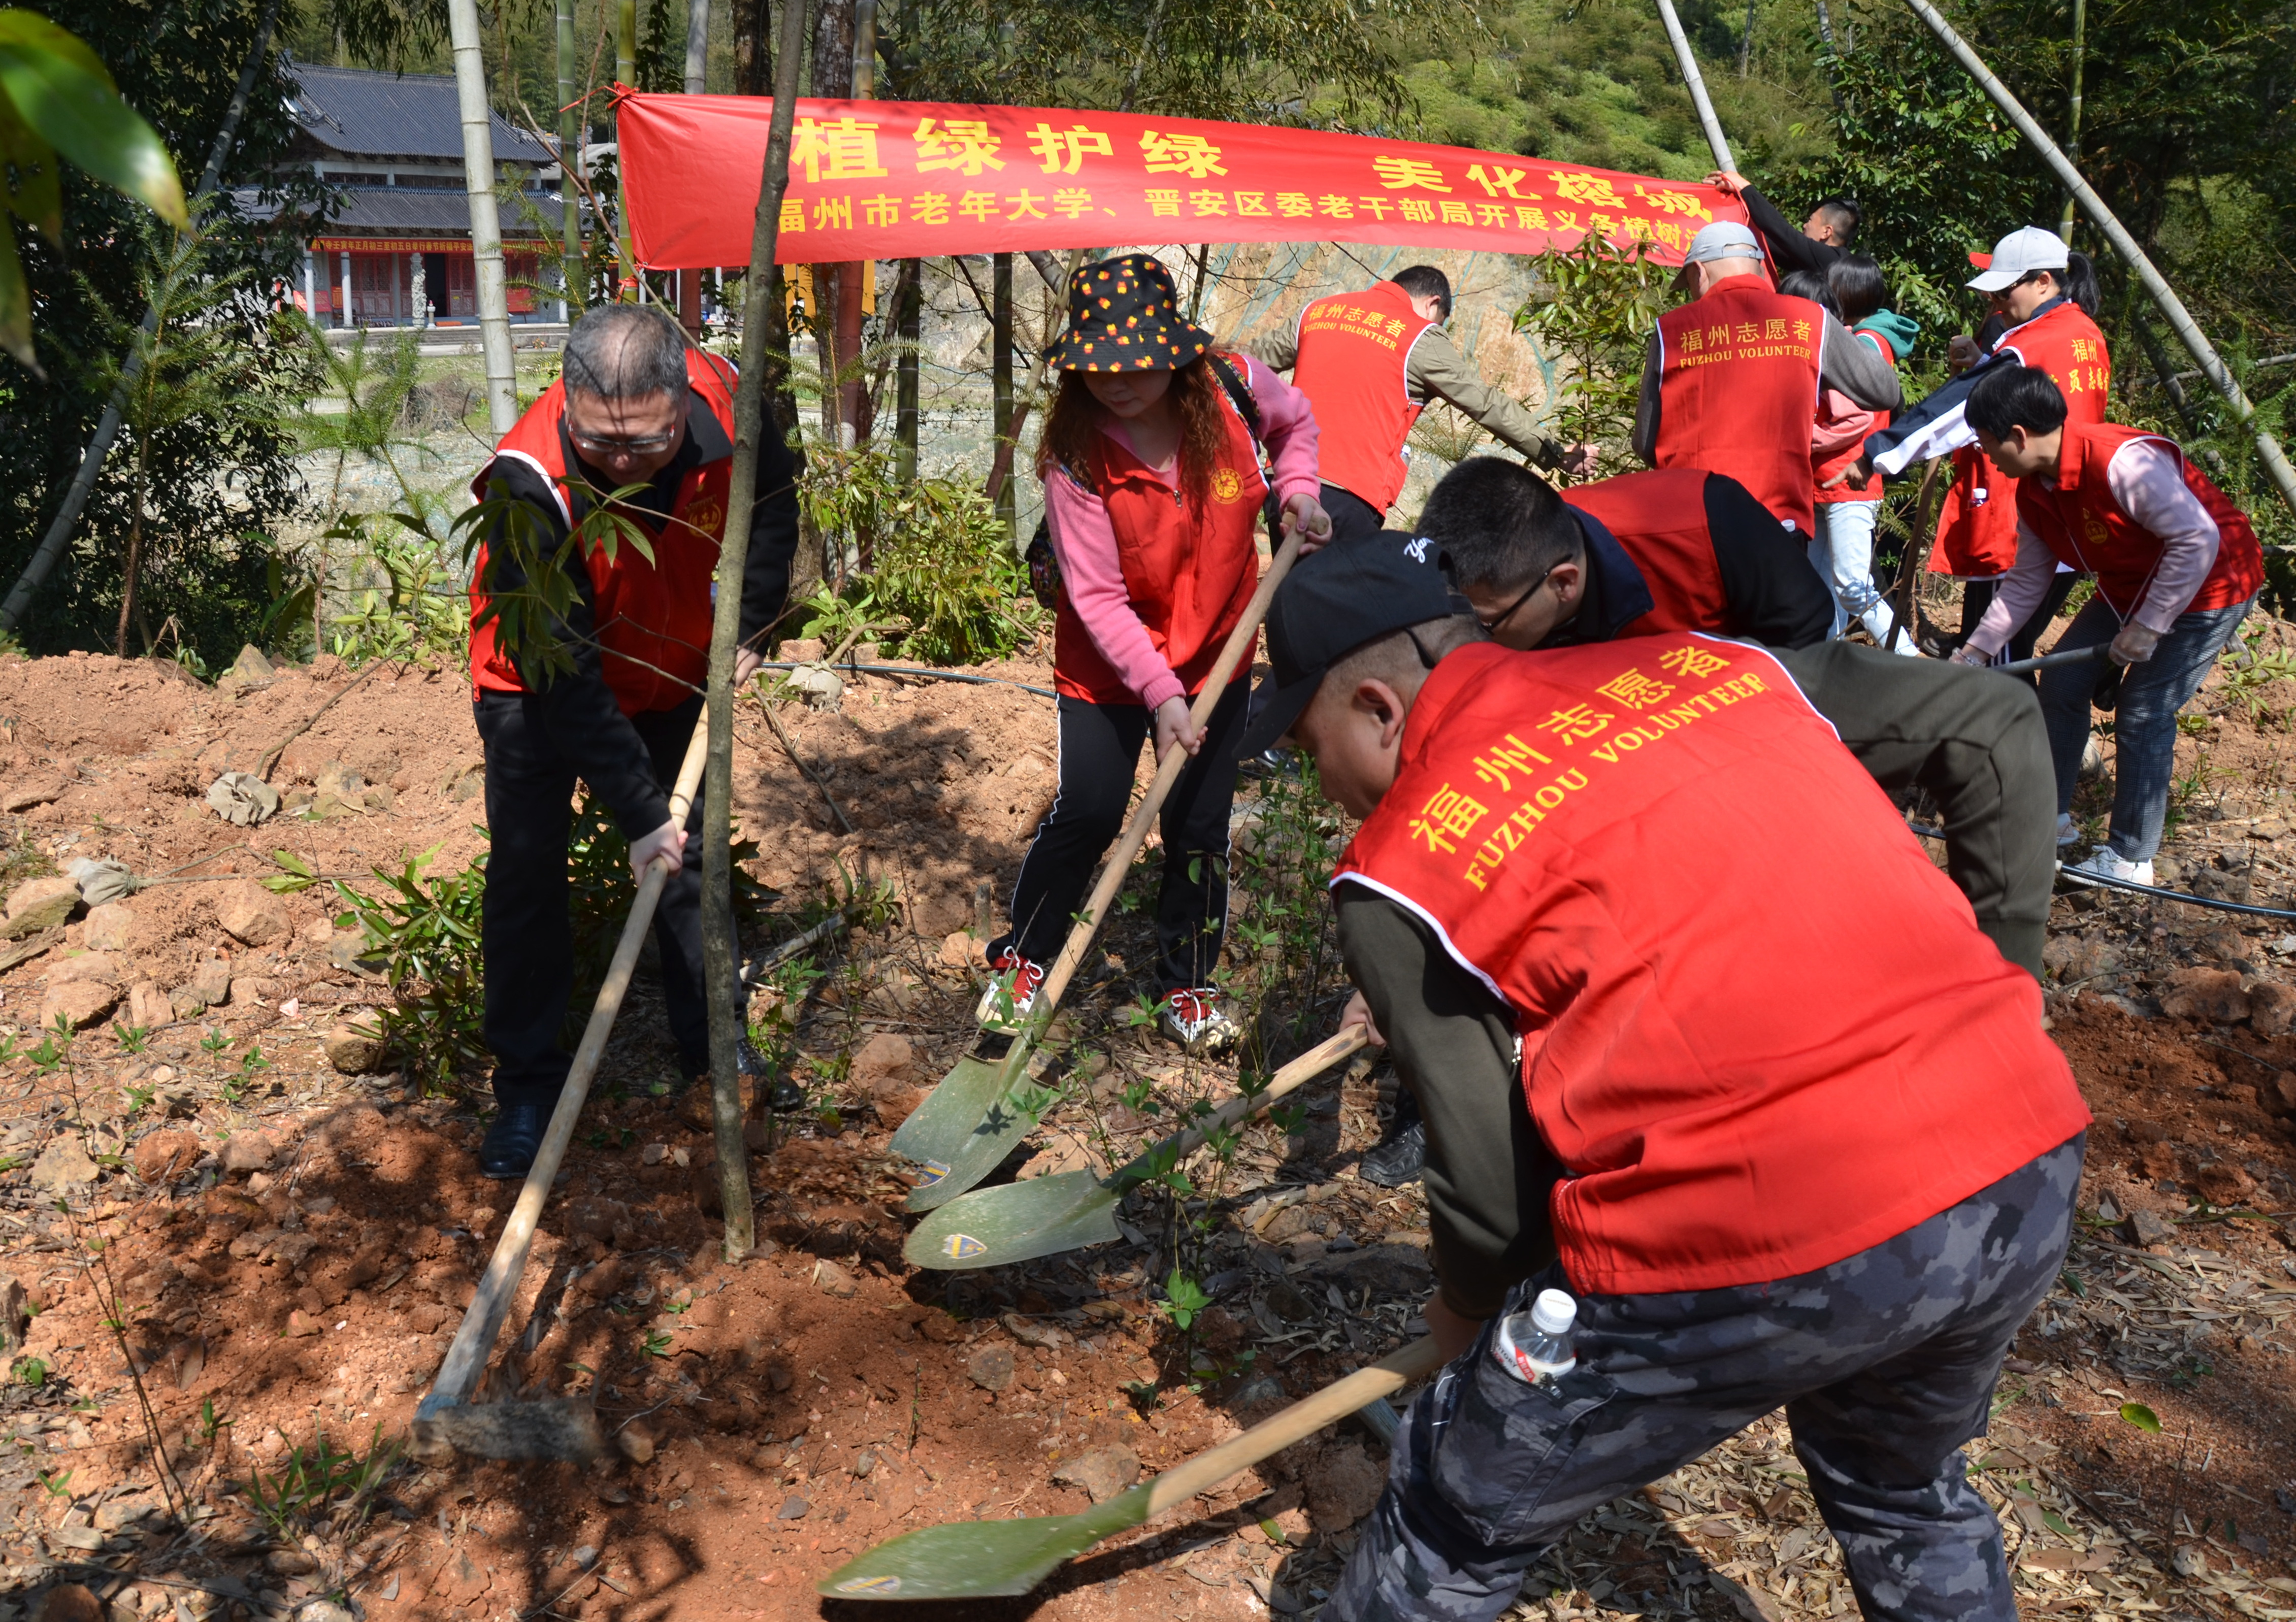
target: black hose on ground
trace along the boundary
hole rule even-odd
[[[2077,881],[2084,884],[2111,888],[2141,895],[2247,915],[2296,921],[2296,911],[2267,907],[2200,896],[2083,872],[2076,875]],[[1908,824],[1911,831],[1922,837],[1943,840],[1944,831],[1917,824]],[[2059,873],[2071,872],[2062,862],[2058,865]]]

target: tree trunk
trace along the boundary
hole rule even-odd
[[[922,286],[922,259],[904,260],[896,313],[897,355],[896,359],[896,463],[898,476],[905,482],[914,481],[917,473],[920,405],[919,346],[921,340]]]
[[[708,1004],[714,1133],[724,1216],[724,1253],[730,1262],[744,1260],[755,1241],[739,1064],[743,1033],[732,893],[732,748],[734,663],[742,610],[742,585],[755,496],[760,448],[770,428],[764,406],[766,315],[778,236],[780,204],[787,186],[796,87],[797,47],[803,37],[805,0],[786,0],[782,62],[755,219],[750,274],[745,282],[744,355],[734,405],[735,442],[713,620],[707,703],[708,753],[701,836],[704,974]]]
[[[994,431],[998,453],[1010,466],[1013,423],[1013,257],[1009,252],[993,256],[992,305],[992,388]],[[1001,481],[996,494],[996,509],[1010,535],[1015,526],[1016,510],[1014,482],[1009,476]]]
[[[863,436],[859,399],[865,391],[858,371],[863,272],[858,262],[814,267],[817,307],[814,325],[824,381],[824,422],[842,446],[857,445]],[[856,94],[857,0],[823,0],[816,20],[811,91],[818,98],[847,98]]]
[[[116,635],[115,656],[124,661],[127,657],[127,634],[137,610],[137,584],[142,560],[145,504],[149,482],[149,437],[139,430],[136,473],[133,487],[131,522],[124,564],[122,598]]]
[[[769,0],[734,0],[731,15],[734,37],[734,94],[744,95],[763,95],[770,94],[773,74],[773,54],[769,32]]]

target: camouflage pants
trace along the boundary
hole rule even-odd
[[[2013,1622],[2016,1613],[1996,1517],[1966,1482],[1960,1446],[1982,1433],[2001,1363],[2016,1331],[2054,1280],[2067,1246],[2084,1144],[2078,1137],[1905,1233],[1818,1271],[1771,1283],[1664,1295],[1578,1296],[1578,1367],[1551,1389],[1529,1387],[1499,1369],[1489,1356],[1490,1329],[1413,1405],[1395,1441],[1390,1479],[1326,1612],[1333,1622],[1487,1622],[1506,1610],[1540,1552],[1581,1517],[1693,1460],[1783,1405],[1816,1504],[1842,1548],[1849,1577],[1866,1618],[1917,1622]],[[1506,1310],[1518,1310],[1539,1287],[1571,1288],[1558,1265],[1517,1288]]]

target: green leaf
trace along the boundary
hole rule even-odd
[[[2152,1409],[2143,1404],[2132,1401],[2124,1403],[2119,1410],[2121,1418],[2135,1428],[2151,1434],[2160,1434],[2162,1429],[2161,1421]]]
[[[0,86],[21,119],[64,156],[98,179],[138,200],[181,230],[191,224],[184,190],[169,152],[155,131],[119,95],[103,65],[82,41],[42,16],[26,10],[0,10]]]
[[[7,203],[16,215],[32,224],[53,242],[60,242],[62,226],[59,168],[52,147],[24,122],[7,98],[0,95],[0,155],[17,170],[13,193]]]

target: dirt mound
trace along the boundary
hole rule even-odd
[[[618,1030],[502,1340],[488,1393],[588,1396],[615,1441],[600,1466],[391,1462],[362,1484],[355,1461],[400,1435],[444,1354],[515,1192],[474,1176],[475,1101],[414,1095],[398,1076],[341,1077],[322,1053],[338,1018],[385,995],[336,935],[323,891],[273,898],[253,884],[283,848],[320,872],[356,873],[429,851],[451,872],[482,848],[483,772],[460,675],[418,667],[285,669],[202,688],[164,665],[94,659],[0,662],[0,855],[14,880],[92,857],[146,875],[203,864],[65,926],[0,976],[0,1020],[19,1028],[0,1115],[0,1228],[29,1323],[0,1279],[0,1335],[21,1339],[0,1405],[20,1443],[0,1471],[0,1558],[25,1595],[73,1580],[141,1615],[282,1615],[334,1594],[373,1618],[814,1617],[818,1577],[896,1530],[954,1519],[1078,1511],[1133,1468],[1150,1475],[1412,1335],[1430,1279],[1424,1203],[1355,1176],[1379,1128],[1373,1069],[1305,1090],[1297,1118],[1247,1127],[1231,1160],[1191,1163],[1207,1234],[1185,1257],[1212,1301],[1184,1335],[1158,1299],[1176,1255],[1169,1208],[1136,1195],[1123,1243],[980,1275],[914,1273],[900,1259],[906,1180],[884,1144],[907,1077],[930,1082],[971,1042],[979,924],[993,922],[1054,780],[1054,706],[1020,689],[849,677],[834,709],[739,708],[736,804],[782,933],[817,900],[890,885],[894,905],[819,951],[821,973],[775,1016],[812,1106],[756,1145],[760,1256],[721,1261],[705,1100],[669,1096],[675,1061],[644,979]],[[2081,1232],[2062,1287],[2027,1326],[1972,1478],[2007,1528],[2024,1604],[2057,1614],[2287,1605],[2291,1335],[2296,1063],[2287,930],[2168,904],[2086,895],[2056,902],[2049,960],[2054,1028],[2095,1111]],[[1585,1523],[1533,1575],[1532,1593],[1582,1614],[1829,1617],[1851,1602],[1778,1425],[1772,1422]],[[1300,1615],[1329,1590],[1385,1454],[1354,1426],[1334,1429],[1058,1575],[1037,1603],[1059,1618]],[[1187,1062],[1128,1018],[1148,926],[1120,907],[1070,1003],[1073,1057],[1026,1170],[1054,1171],[1132,1153],[1193,1102],[1231,1093],[1235,1067]],[[2210,727],[2180,743],[2179,818],[2169,855],[2188,882],[2277,902],[2296,866],[2276,733],[2218,680]],[[1270,868],[1242,890],[1229,977],[1253,999],[1312,971],[1316,945],[1275,909],[1312,907]],[[127,1039],[99,1018],[53,1067],[31,1060],[29,1028],[53,992],[91,984],[116,991]],[[252,771],[280,744],[281,817],[250,831],[227,827],[201,798],[220,770]],[[1279,788],[1245,808],[1238,858],[1344,830],[1305,823]],[[1320,1030],[1332,987],[1321,982],[1283,1006]],[[982,672],[1042,685],[1042,666],[1019,660]],[[158,1478],[155,1431],[182,1491]],[[2142,1402],[2158,1433],[2120,1417]]]

